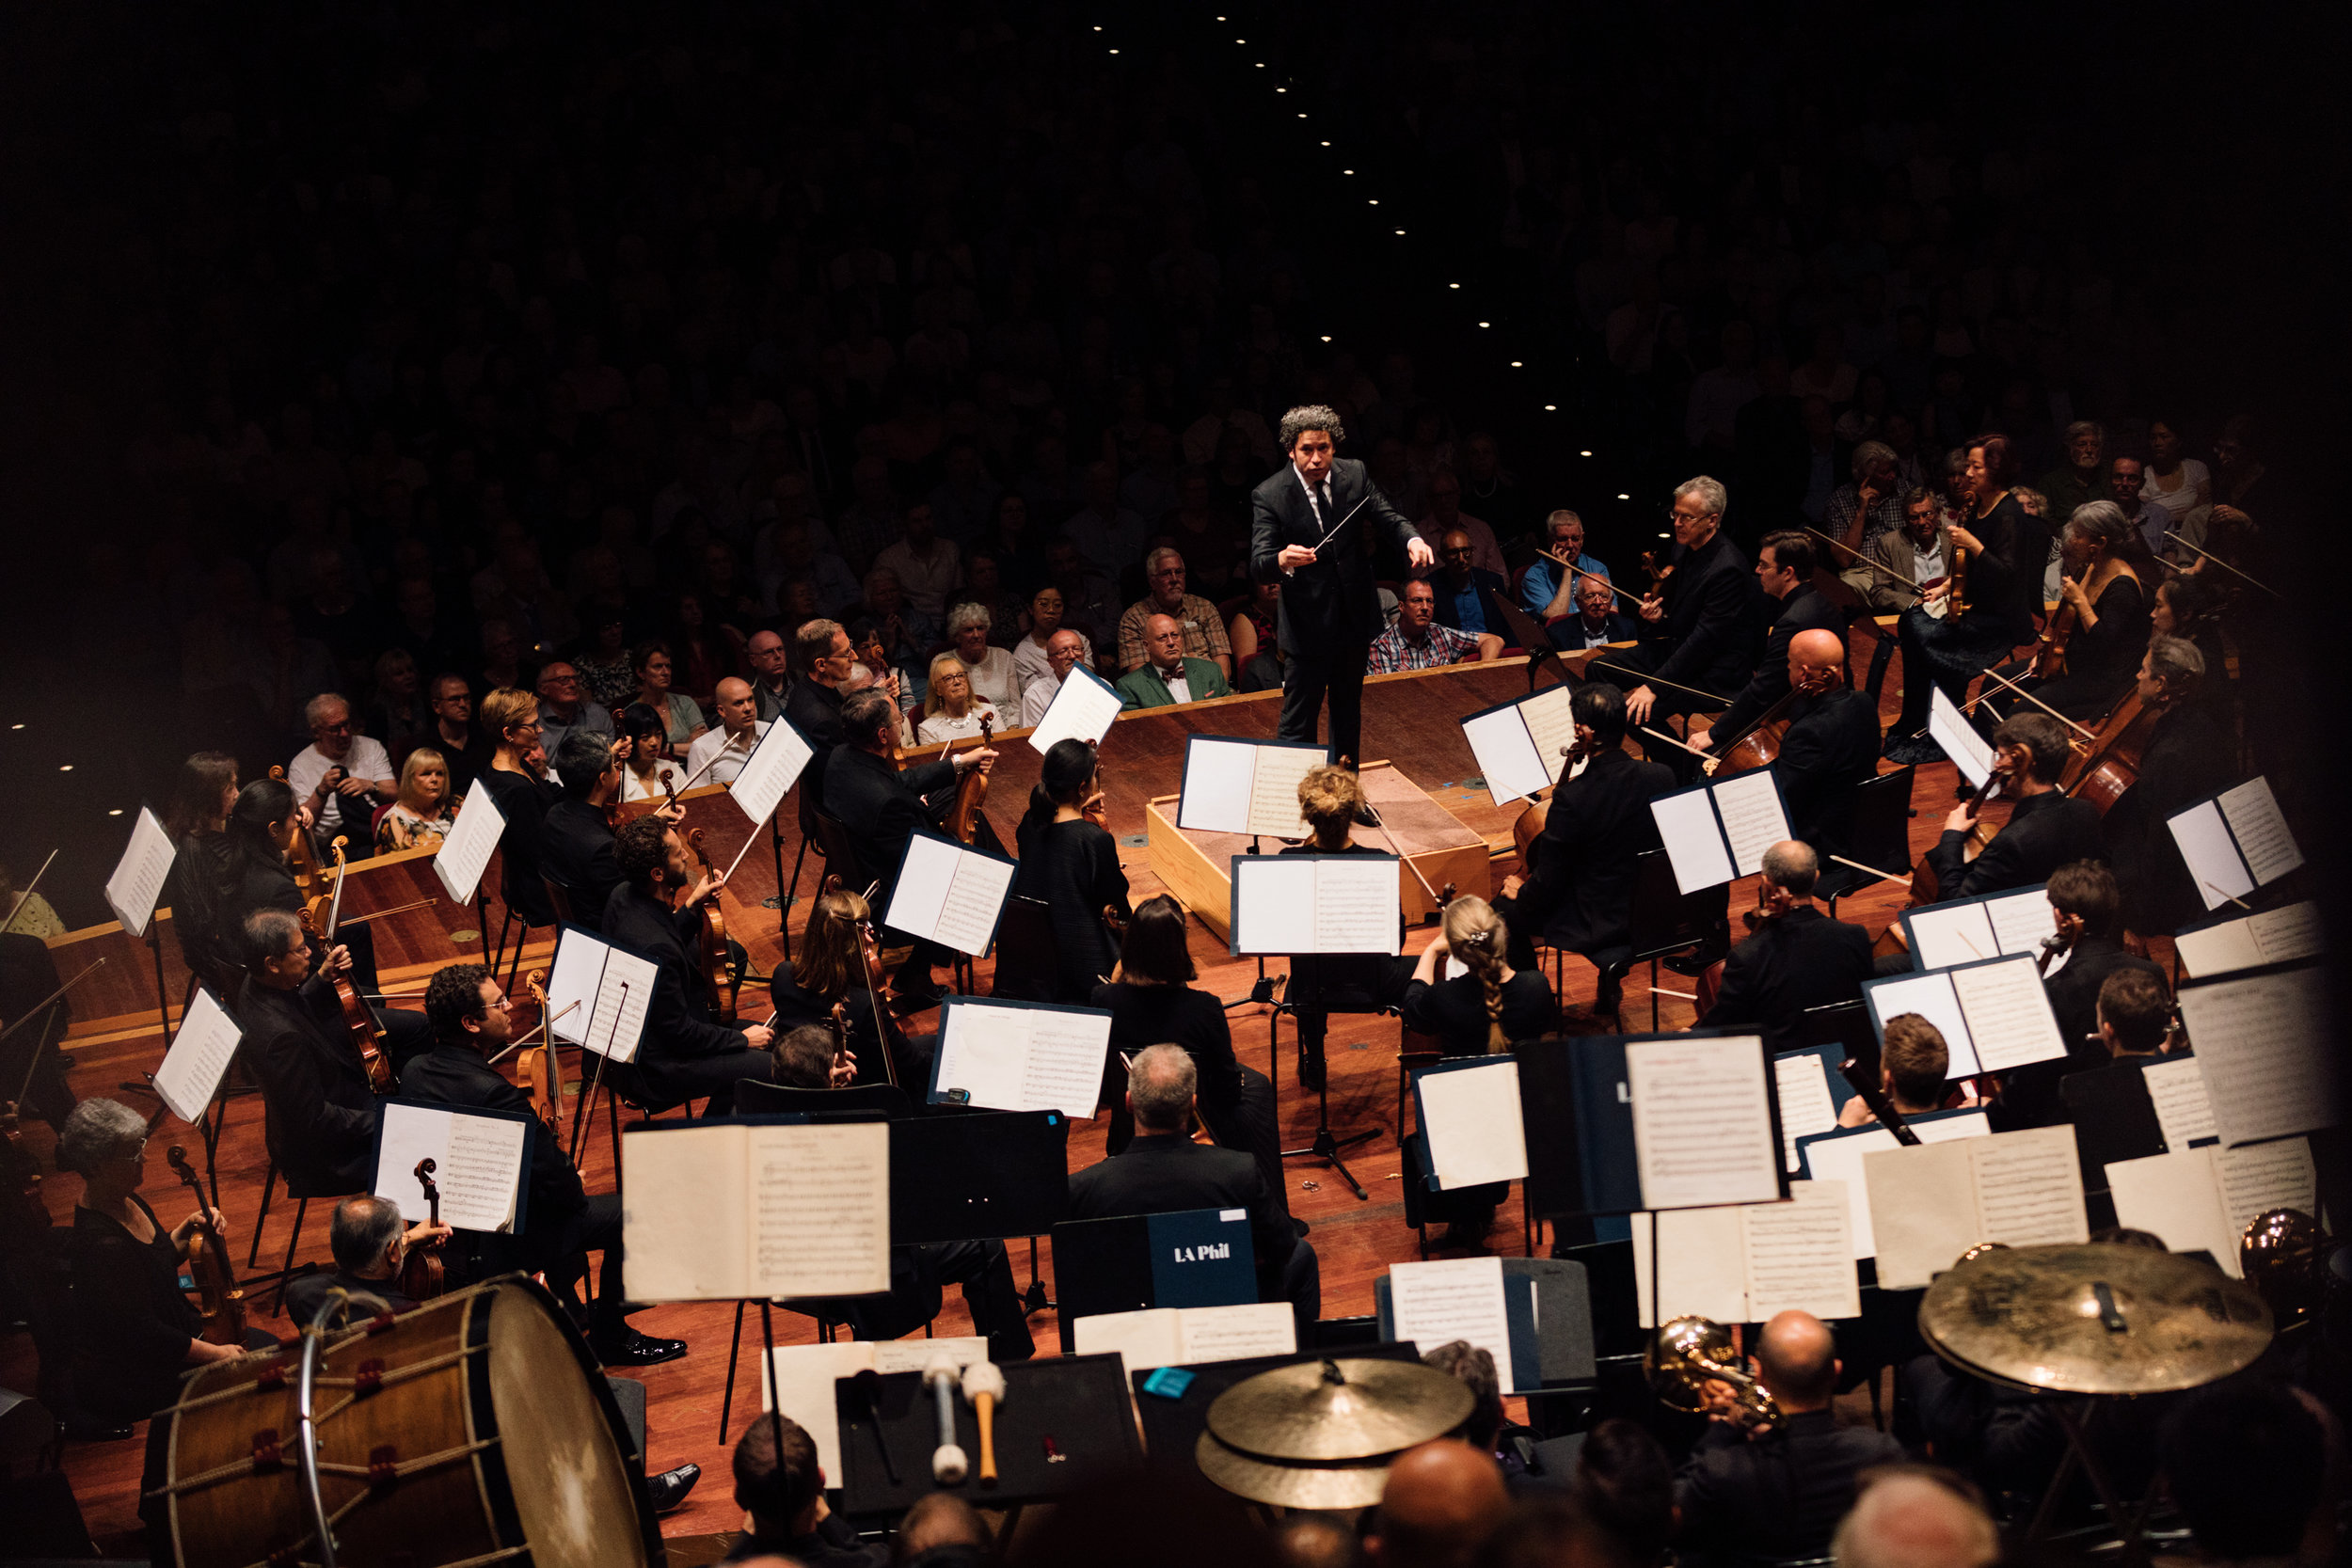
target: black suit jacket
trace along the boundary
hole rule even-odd
[[[1648,801],[1676,788],[1673,772],[1662,765],[1639,760],[1621,749],[1609,749],[1593,758],[1583,772],[1555,791],[1535,852],[1535,864],[1515,905],[1519,917],[1530,922],[1529,938],[1541,933],[1550,943],[1588,956],[1629,940],[1630,901],[1636,855],[1661,843]]]
[[[1664,615],[1658,623],[1646,623],[1641,668],[1660,678],[1724,697],[1740,690],[1754,668],[1763,630],[1762,596],[1747,555],[1721,531],[1695,551],[1677,545],[1672,554],[1673,572],[1662,593]],[[1687,701],[1682,693],[1667,690],[1666,696]]]
[[[1199,1145],[1177,1134],[1138,1134],[1123,1152],[1071,1175],[1070,1219],[1094,1219],[1210,1209],[1245,1208],[1248,1212],[1262,1301],[1283,1300],[1282,1275],[1296,1238],[1287,1216],[1269,1192],[1254,1156],[1243,1150]]]
[[[1587,645],[1584,639],[1585,632],[1581,614],[1572,614],[1548,624],[1547,632],[1553,646],[1564,651],[1582,651]],[[1641,624],[1630,615],[1612,610],[1607,615],[1603,634],[1606,642],[1634,642],[1640,640]]]
[[[1926,858],[1937,877],[1940,900],[1973,897],[2043,882],[2057,867],[2081,860],[2106,860],[2097,807],[2052,789],[2020,801],[2007,823],[1972,865],[1963,861],[1966,833],[1946,831]]]
[[[1486,631],[1502,638],[1506,644],[1517,641],[1503,618],[1500,605],[1507,599],[1508,589],[1504,578],[1492,571],[1472,567],[1472,586],[1477,594]],[[1454,629],[1461,629],[1459,609],[1454,591],[1441,570],[1432,573],[1429,578],[1436,599],[1436,621]]]
[[[689,945],[689,931],[698,929],[699,913],[692,908],[675,911],[629,882],[613,889],[603,914],[602,931],[608,938],[636,950],[658,963],[658,974],[635,1062],[655,1092],[663,1092],[660,1070],[665,1062],[708,1057],[749,1048],[741,1031],[710,1021],[716,1003]]]
[[[408,1063],[400,1075],[400,1091],[404,1098],[455,1107],[517,1113],[530,1117],[527,1227],[537,1231],[543,1219],[549,1227],[580,1212],[588,1203],[582,1181],[559,1140],[537,1120],[529,1095],[487,1065],[480,1052],[468,1045],[438,1044]]]
[[[322,1192],[351,1193],[373,1188],[374,1142],[381,1113],[362,1065],[343,1028],[332,988],[315,974],[291,992],[248,980],[239,997],[235,1016],[244,1032],[241,1053],[262,1087],[266,1105],[265,1140],[271,1158],[289,1180]]]
[[[2084,938],[2075,942],[2062,967],[2043,982],[2067,1056],[2051,1061],[2029,1064],[2005,1073],[2000,1096],[1990,1112],[1994,1132],[2005,1132],[2050,1125],[2071,1119],[2063,1098],[2062,1081],[2088,1069],[2101,1069],[2109,1058],[2106,1047],[2095,1039],[2097,993],[2107,975],[2124,970],[2138,970],[2162,977],[2160,967],[2125,950],[2118,938]]]
[[[1333,515],[1321,519],[1294,464],[1288,462],[1252,490],[1251,575],[1254,581],[1282,583],[1278,640],[1282,653],[1326,656],[1351,645],[1368,645],[1383,626],[1373,562],[1363,546],[1367,534],[1403,552],[1419,532],[1372,481],[1362,462],[1339,458],[1326,476]],[[1334,537],[1318,547],[1318,560],[1284,578],[1278,557],[1287,544],[1314,547],[1339,518],[1348,519]]]
[[[797,727],[812,748],[812,757],[802,775],[802,786],[811,806],[834,816],[827,805],[824,786],[829,757],[842,740],[841,694],[803,676],[794,681],[784,707],[784,715]]]
[[[591,931],[600,931],[605,905],[624,879],[617,866],[614,832],[605,822],[602,807],[568,795],[549,807],[542,827],[540,863],[544,876],[566,889],[575,921]]]
[[[1907,1456],[1898,1439],[1868,1427],[1837,1428],[1830,1411],[1815,1411],[1789,1417],[1780,1430],[1749,1442],[1720,1422],[1710,1423],[1677,1477],[1677,1499],[1680,1512],[1678,1560],[1696,1563],[1825,1555],[1837,1524],[1853,1501],[1855,1476],[1870,1465],[1900,1462]]]
[[[841,823],[861,863],[862,878],[881,883],[872,902],[877,911],[886,909],[895,876],[912,835],[918,830],[934,824],[924,797],[955,782],[954,766],[943,758],[900,770],[889,759],[849,745],[836,747],[827,764],[824,798],[827,811]]]
[[[1728,739],[1755,721],[1789,691],[1788,646],[1798,633],[1813,628],[1836,632],[1843,641],[1844,619],[1842,612],[1809,584],[1803,584],[1771,607],[1774,612],[1758,663],[1731,705],[1711,726],[1712,735]]]
[[[1771,1051],[1796,1049],[1796,1017],[1806,1008],[1860,1000],[1862,983],[1874,974],[1870,937],[1861,927],[1831,919],[1818,909],[1801,907],[1777,917],[1728,951],[1716,1004],[1699,1022],[1701,1025],[1757,1024]]]
[[[1867,695],[1848,688],[1821,695],[1801,697],[1790,708],[1791,719],[1772,768],[1780,788],[1792,837],[1814,847],[1822,860],[1821,873],[1843,872],[1826,857],[1851,853],[1850,821],[1855,791],[1877,772],[1881,736],[1876,707]]]

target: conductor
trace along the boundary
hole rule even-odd
[[[1311,742],[1317,738],[1318,716],[1328,691],[1331,754],[1360,757],[1361,689],[1369,645],[1383,626],[1367,537],[1395,541],[1414,569],[1435,564],[1433,550],[1373,482],[1360,461],[1335,459],[1344,434],[1338,413],[1325,405],[1305,405],[1290,409],[1279,422],[1279,436],[1291,461],[1253,491],[1250,565],[1253,581],[1281,583],[1278,641],[1284,658],[1284,692],[1278,731],[1280,740]]]

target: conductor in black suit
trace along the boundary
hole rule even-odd
[[[1772,846],[1763,856],[1760,895],[1766,918],[1754,933],[1728,952],[1716,1002],[1698,1022],[1702,1026],[1756,1024],[1772,1052],[1795,1049],[1797,1017],[1808,1008],[1861,1000],[1862,983],[1874,975],[1870,936],[1859,927],[1832,919],[1813,905],[1812,895],[1819,874],[1819,858],[1809,846],[1790,839]]]
[[[1692,730],[1688,738],[1692,745],[1709,750],[1735,740],[1763,719],[1791,689],[1789,646],[1800,633],[1819,629],[1839,639],[1842,655],[1844,618],[1842,612],[1812,586],[1816,558],[1811,540],[1799,531],[1777,531],[1761,541],[1754,576],[1773,614],[1760,660],[1730,705],[1710,726]]]
[[[1183,1046],[1160,1043],[1136,1053],[1129,1069],[1127,1100],[1136,1133],[1124,1151],[1072,1175],[1070,1218],[1093,1219],[1213,1209],[1246,1208],[1249,1218],[1261,1301],[1289,1300],[1304,1335],[1320,1315],[1319,1262],[1268,1187],[1255,1159],[1245,1150],[1197,1145],[1185,1135],[1197,1086],[1197,1069]]]
[[[1624,750],[1626,698],[1617,689],[1594,681],[1578,689],[1570,702],[1578,746],[1589,758],[1581,773],[1558,786],[1518,891],[1493,901],[1510,929],[1509,962],[1514,969],[1534,969],[1534,937],[1540,932],[1549,944],[1581,954],[1604,971],[1595,1012],[1615,1012],[1619,988],[1608,966],[1621,956],[1611,949],[1630,949],[1630,910],[1636,858],[1643,850],[1659,848],[1661,839],[1647,803],[1676,787],[1669,768],[1637,759]]]
[[[2090,802],[2064,795],[2057,784],[2070,753],[2066,733],[2057,719],[2033,711],[2010,718],[1994,732],[1996,775],[2007,779],[2002,791],[2016,801],[2009,820],[1974,863],[1965,860],[1965,847],[1974,823],[1964,801],[1947,816],[1938,844],[1927,852],[1927,863],[1936,876],[1940,900],[1969,898],[2045,882],[2058,867],[2080,860],[2106,860],[2099,810]]]
[[[1670,561],[1671,577],[1640,605],[1644,642],[1630,653],[1595,660],[1588,668],[1594,676],[1627,689],[1626,717],[1631,726],[1645,726],[1675,714],[1727,707],[1751,676],[1762,633],[1761,600],[1745,555],[1720,529],[1728,495],[1719,481],[1700,475],[1677,487],[1670,519],[1676,543]],[[1645,752],[1655,757],[1686,758],[1687,752],[1643,736]]]
[[[1788,710],[1788,723],[1772,768],[1780,790],[1791,837],[1811,846],[1819,856],[1852,855],[1851,822],[1856,791],[1878,771],[1881,736],[1875,705],[1867,696],[1846,686],[1846,648],[1836,633],[1813,627],[1797,633],[1788,644],[1788,680],[1800,695]],[[1823,870],[1823,895],[1846,891],[1864,877],[1850,867],[1832,864]]]
[[[1361,761],[1361,689],[1369,645],[1383,626],[1367,539],[1392,541],[1414,569],[1433,566],[1436,557],[1415,529],[1371,480],[1362,462],[1334,457],[1344,432],[1337,413],[1326,405],[1291,408],[1281,419],[1278,434],[1291,460],[1252,492],[1252,580],[1281,583],[1278,641],[1284,659],[1284,695],[1277,733],[1283,741],[1315,741],[1319,714],[1329,692],[1331,754]]]

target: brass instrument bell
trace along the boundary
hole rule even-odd
[[[1711,1409],[1705,1385],[1719,1381],[1733,1389],[1736,1408],[1750,1425],[1760,1429],[1778,1425],[1784,1418],[1772,1396],[1742,1365],[1729,1329],[1702,1317],[1692,1315],[1675,1318],[1660,1326],[1645,1353],[1644,1366],[1652,1393],[1668,1407],[1692,1414],[1708,1414]]]

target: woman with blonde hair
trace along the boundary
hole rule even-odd
[[[402,766],[397,800],[386,810],[376,828],[375,847],[379,853],[439,845],[454,823],[457,804],[452,796],[448,765],[439,751],[421,746],[411,750]]]
[[[1422,953],[1403,996],[1402,1014],[1406,1028],[1439,1038],[1446,1055],[1472,1055],[1506,1052],[1511,1044],[1550,1034],[1558,1020],[1552,989],[1538,970],[1515,971],[1505,958],[1509,937],[1506,924],[1483,897],[1462,895],[1445,908],[1441,932]],[[1461,964],[1466,973],[1444,978],[1448,958]]]
[[[496,743],[492,762],[477,775],[477,786],[487,789],[505,824],[501,836],[501,900],[519,918],[533,927],[553,927],[557,922],[542,879],[537,850],[546,813],[559,794],[531,759],[545,757],[536,693],[514,688],[499,688],[485,695],[478,713],[482,730]]]
[[[922,719],[916,731],[919,743],[928,744],[978,736],[983,718],[993,726],[1002,722],[993,705],[975,698],[970,668],[956,652],[945,652],[932,658],[929,667]]]
[[[1308,1088],[1322,1088],[1325,1078],[1324,1046],[1329,1010],[1316,1004],[1328,997],[1345,1001],[1348,1010],[1376,1011],[1396,1004],[1411,968],[1405,959],[1384,956],[1294,957],[1289,993],[1307,999],[1293,1008],[1299,1029],[1298,1081]],[[1351,831],[1360,816],[1369,815],[1360,783],[1353,770],[1327,765],[1310,770],[1296,786],[1301,814],[1311,832],[1307,842],[1281,849],[1282,855],[1388,854],[1385,843],[1371,845],[1357,842]],[[1400,946],[1404,917],[1399,910]]]

